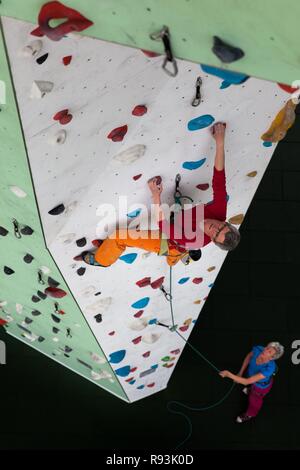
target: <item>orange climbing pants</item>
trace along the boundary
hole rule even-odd
[[[160,250],[161,239],[159,230],[140,231],[133,229],[118,229],[113,232],[100,246],[95,253],[95,260],[103,266],[109,266],[115,262],[123,253],[127,247],[132,247],[142,249],[149,252],[154,252],[158,254]],[[180,252],[175,248],[169,246],[169,249],[167,257],[167,262],[170,266],[175,264],[186,254]]]

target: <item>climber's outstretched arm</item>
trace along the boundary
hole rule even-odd
[[[211,133],[216,142],[216,153],[214,165],[216,169],[220,171],[223,170],[225,165],[224,160],[224,145],[225,137],[226,123],[218,122],[211,127]]]

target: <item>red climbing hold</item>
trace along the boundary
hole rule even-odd
[[[209,184],[207,183],[203,183],[205,184],[198,184],[196,187],[200,190],[204,191],[208,189],[209,188]]]
[[[100,246],[103,242],[103,240],[97,239],[93,240],[92,241],[93,246],[98,247],[96,248],[100,247]]]
[[[152,383],[147,385],[147,387],[151,388],[154,387],[155,383],[154,382]]]
[[[140,318],[142,315],[144,311],[145,310],[140,310],[135,314],[134,315],[135,318]]]
[[[113,331],[107,334],[111,335],[109,336],[113,336],[115,333],[115,331]]]
[[[151,278],[150,277],[146,277],[136,282],[136,286],[137,284],[140,288],[143,287],[150,285],[151,281]]]
[[[0,326],[3,326],[8,323],[5,319],[0,318]]]
[[[40,28],[41,27],[38,27],[32,31],[31,32],[30,34],[37,37],[43,37],[44,35],[44,34]]]
[[[147,113],[147,107],[144,105],[138,105],[133,109],[132,114],[133,115],[138,116],[142,116]]]
[[[126,125],[119,127],[112,130],[107,137],[109,139],[110,139],[115,142],[122,141],[128,130],[128,126]]]
[[[67,124],[72,120],[73,116],[70,114],[68,109],[64,109],[64,110],[57,112],[53,117],[54,120],[59,121],[61,125],[63,125]]]
[[[180,349],[176,349],[176,350],[171,351],[171,354],[175,354],[176,355],[180,353]]]
[[[132,340],[133,345],[134,344],[136,344],[140,343],[140,342],[142,338],[142,336],[140,336]]]
[[[66,66],[70,64],[72,60],[72,56],[66,56],[64,57],[63,58],[63,64]]]
[[[186,326],[183,326],[178,329],[181,329],[179,330],[183,332],[186,331],[189,327],[189,325],[184,325]]]
[[[47,37],[54,41],[58,41],[68,34],[74,31],[79,32],[93,25],[93,22],[89,20],[75,10],[68,7],[57,1],[50,1],[43,5],[38,16],[38,21],[40,29]],[[50,27],[49,22],[54,19],[66,19],[66,21],[55,27]]]
[[[133,180],[137,181],[142,175],[143,174],[140,174],[133,176]]]
[[[159,56],[161,54],[159,54],[155,52],[142,49],[141,50],[147,57],[151,57],[150,58]]]
[[[196,284],[200,284],[203,280],[203,278],[199,277],[201,278],[195,278],[191,281]]]
[[[164,281],[165,277],[163,277],[165,276],[161,277],[151,283],[151,287],[154,289],[160,288],[162,285]]]
[[[293,93],[298,90],[298,88],[294,88],[289,85],[280,83],[278,83],[279,87],[288,93]]]
[[[134,378],[134,377],[131,377],[129,378],[124,381],[129,382],[135,379]]]
[[[150,356],[151,352],[149,351],[148,351],[144,353],[143,356],[144,358],[148,358]]]
[[[136,371],[137,369],[137,367],[133,367],[135,368],[130,369],[131,374],[132,373]]]
[[[61,289],[53,287],[47,287],[44,292],[47,295],[51,297],[57,298],[61,298],[67,295],[67,293]]]

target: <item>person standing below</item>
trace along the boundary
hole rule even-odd
[[[245,413],[238,416],[236,420],[237,423],[242,423],[256,417],[262,407],[264,398],[271,390],[273,383],[273,376],[276,371],[276,366],[275,361],[281,357],[284,353],[284,348],[279,342],[270,342],[266,347],[260,346],[254,346],[251,352],[248,353],[243,362],[240,372],[236,375],[227,370],[224,370],[220,372],[221,377],[231,379],[235,382],[246,386],[243,391],[248,397],[248,407]],[[243,375],[247,368],[247,378],[244,378]]]

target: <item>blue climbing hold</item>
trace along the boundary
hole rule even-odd
[[[184,284],[191,278],[189,277],[183,277],[185,278],[181,278],[178,282],[180,284]]]
[[[118,258],[128,264],[132,264],[135,260],[138,255],[136,254],[138,253],[129,253],[131,254],[127,254],[120,257]]]
[[[271,147],[272,146],[272,142],[266,141],[264,141],[263,144],[265,147]]]
[[[215,284],[213,283],[212,283],[207,286],[210,288]]]
[[[217,76],[218,77],[222,79],[223,79],[222,85],[221,83],[220,89],[224,89],[229,87],[231,85],[238,85],[245,82],[249,77],[247,75],[214,67],[213,67],[206,65],[200,64],[201,69],[206,73]]]
[[[129,385],[133,385],[136,381],[137,380],[133,380],[127,383],[131,384]]]
[[[132,307],[137,309],[141,309],[145,308],[148,304],[150,299],[149,297],[144,297],[146,298],[143,298],[139,300],[131,305]]]
[[[130,366],[125,366],[121,368],[115,370],[116,375],[120,376],[121,377],[127,377],[125,376],[129,375],[131,368]]]
[[[203,158],[203,159],[196,161],[187,161],[182,164],[182,167],[185,169],[190,170],[194,170],[199,168],[205,163],[206,159],[207,158]]]
[[[156,324],[157,323],[157,319],[155,318],[153,319],[151,319],[148,323],[149,325]]]
[[[136,388],[138,389],[143,389],[144,387],[144,385],[141,385]]]
[[[140,209],[138,209],[127,214],[128,219],[129,218],[133,218],[131,219],[138,217],[140,214],[142,210],[143,209],[138,208]]]
[[[109,355],[109,362],[113,363],[114,364],[121,362],[124,358],[126,354],[126,351],[124,350],[120,350],[115,352]]]
[[[202,115],[195,118],[189,121],[187,126],[188,128],[188,130],[193,131],[205,128],[209,126],[213,123],[215,119],[211,115],[207,114],[206,115]]]
[[[158,368],[158,364],[154,364],[156,365],[152,365],[151,368],[152,369],[157,369]]]

